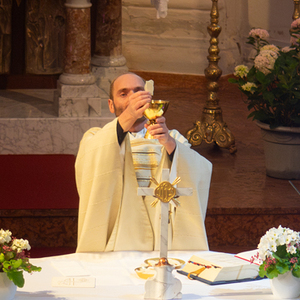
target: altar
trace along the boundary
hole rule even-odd
[[[59,256],[35,259],[31,259],[31,263],[42,267],[42,272],[30,274],[25,273],[25,286],[21,289],[17,289],[15,299],[20,300],[37,299],[41,300],[48,299],[71,300],[102,299],[144,299],[145,285],[145,280],[138,277],[134,269],[143,264],[146,259],[158,257],[159,253],[157,251],[153,252],[123,251],[122,252],[82,253],[77,253]],[[194,280],[190,280],[185,276],[178,273],[174,270],[173,275],[182,282],[182,299],[246,299],[275,299],[271,291],[269,279],[264,279],[256,281],[217,285],[213,286]],[[73,283],[80,282],[79,278],[90,278],[92,283],[95,277],[95,283],[93,287],[73,287],[53,286],[59,282],[62,284],[62,279],[68,280],[64,284],[72,285]],[[169,251],[169,258],[177,258],[187,261],[193,254],[198,255],[196,251]]]

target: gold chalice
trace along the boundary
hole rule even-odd
[[[148,124],[152,125],[156,123],[156,118],[164,115],[165,111],[166,112],[169,105],[169,101],[161,100],[151,100],[149,108],[147,108],[144,112],[145,117],[149,120],[149,123]],[[153,137],[149,134],[148,129],[145,135],[145,138],[149,139],[153,139]]]

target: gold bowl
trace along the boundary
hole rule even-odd
[[[174,266],[176,270],[177,269],[180,269],[185,263],[186,262],[180,259],[174,258],[168,258],[168,262],[169,264]],[[145,263],[150,266],[153,267],[158,263],[160,259],[158,258],[152,258],[145,260]]]
[[[155,121],[156,118],[162,116],[166,112],[169,105],[169,101],[161,100],[151,100],[149,108],[147,108],[144,112],[144,114],[149,121]]]
[[[155,275],[155,271],[153,267],[145,266],[147,267],[139,267],[135,269],[136,272],[139,277],[143,279],[147,279],[154,276]]]
[[[151,125],[155,124],[156,120],[156,118],[164,115],[167,110],[169,105],[169,101],[161,100],[151,100],[149,107],[144,112],[145,117],[149,120],[150,125]],[[148,131],[146,132],[145,138],[151,139],[152,138]]]

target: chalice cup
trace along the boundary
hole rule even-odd
[[[147,108],[144,112],[145,117],[149,120],[148,124],[151,125],[155,124],[156,122],[156,118],[164,115],[169,105],[169,101],[161,100],[151,100],[149,108]],[[149,134],[148,129],[145,135],[145,138],[149,139],[153,139],[153,137]]]

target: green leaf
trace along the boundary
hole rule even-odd
[[[5,255],[5,260],[8,261],[14,258],[15,256],[16,255],[12,252],[6,252]]]
[[[288,271],[289,271],[289,265],[285,263],[277,263],[276,266],[276,268],[280,274],[284,274],[285,273]]]
[[[39,272],[43,269],[40,267],[36,267],[38,266],[31,265],[31,270],[35,272]]]
[[[13,281],[15,285],[21,288],[24,286],[25,281],[23,275],[23,271],[11,271],[13,272],[8,272],[7,275],[9,279]]]
[[[238,80],[237,80],[233,78],[229,78],[228,81],[230,83],[238,83]]]
[[[11,266],[11,261],[4,261],[3,264],[2,263],[4,269],[9,269]]]
[[[263,93],[263,96],[266,101],[269,102],[269,103],[272,107],[275,98],[273,93],[268,91],[267,91]]]
[[[279,274],[278,270],[275,268],[273,269],[269,272],[267,272],[267,277],[271,279],[272,279],[278,276]]]
[[[19,260],[14,260],[12,264],[12,266],[14,269],[18,269],[21,265],[22,263],[22,259],[17,259]]]
[[[258,71],[257,70],[256,76],[257,80],[262,84],[266,83],[266,77],[262,72]]]
[[[267,274],[265,270],[264,271],[265,262],[262,262],[264,263],[260,265],[259,270],[259,275],[261,278],[265,278],[263,277],[267,276]]]
[[[298,277],[296,278],[300,278],[300,269],[295,270],[295,268],[292,272],[293,276]]]
[[[286,245],[280,245],[277,247],[277,251],[274,253],[274,257],[279,259],[280,258],[286,258],[287,256]]]

